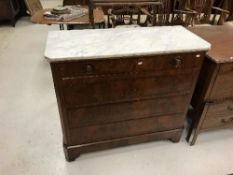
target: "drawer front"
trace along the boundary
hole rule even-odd
[[[225,64],[222,64],[220,67],[219,73],[222,74],[231,74],[233,77],[233,63],[229,63]]]
[[[166,116],[154,117],[136,120],[132,120],[103,125],[92,126],[73,129],[70,130],[70,133],[71,141],[70,145],[81,144],[89,143],[94,142],[100,141],[120,138],[125,137],[135,136],[143,134],[147,134],[160,131],[164,131],[174,129],[181,128],[183,125],[184,116],[181,114],[182,115]]]
[[[130,72],[156,71],[157,70],[187,69],[196,67],[200,67],[203,59],[204,53],[186,53],[184,54],[174,54],[170,55],[152,56],[141,57],[127,58],[109,59],[105,59],[78,61],[65,62],[61,63],[56,63],[57,66],[60,73],[61,77],[67,77],[86,76],[93,75],[112,74],[116,74]]]
[[[69,106],[73,106],[78,105],[78,106],[98,104],[105,104],[111,102],[130,101],[143,98],[150,98],[164,95],[182,93],[189,92],[192,85],[193,74],[191,72],[186,74],[178,74],[158,76],[152,76],[148,77],[136,75],[122,76],[100,77],[95,78],[95,77],[83,79],[70,79],[62,81],[62,88],[64,95],[65,102]]]
[[[135,67],[135,71],[138,72],[148,71],[167,70],[186,69],[194,68],[196,67],[200,67],[204,56],[204,54],[187,53],[185,54],[179,54],[165,55],[154,57],[138,58],[137,60],[137,64]]]
[[[207,113],[203,122],[202,127],[202,128],[207,129],[205,128],[210,128],[221,127],[225,125],[229,125],[233,124],[233,101],[227,101],[225,102],[224,102],[216,104],[209,104],[208,108]]]
[[[233,73],[226,73],[222,74],[219,74],[216,79],[211,92],[210,96],[210,100],[215,101],[213,100],[217,100],[229,98],[233,98]]]
[[[231,101],[226,101],[221,103],[215,104],[210,104],[208,108],[208,111],[206,115],[206,118],[219,118],[227,116],[232,116],[233,114],[233,100]]]
[[[75,61],[61,63],[56,64],[60,73],[61,77],[67,77],[86,76],[94,75],[107,74],[114,74],[128,72],[132,72],[134,69],[134,67],[137,63],[137,59],[109,59],[105,60],[95,60]]]
[[[168,114],[183,113],[188,103],[188,96],[176,96],[174,97],[154,99],[150,99],[141,101],[135,101],[122,103],[118,103],[105,105],[94,106],[86,108],[77,108],[68,110],[68,115],[69,127],[72,128],[81,127],[90,125],[94,125],[103,124],[122,121],[136,119],[162,115]]]
[[[202,125],[201,129],[205,129],[218,128],[230,126],[233,126],[233,116],[225,116],[227,117],[215,118],[209,118],[204,120]]]

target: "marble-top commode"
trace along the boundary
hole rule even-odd
[[[125,28],[86,30],[60,31],[53,31],[49,32],[47,42],[45,53],[45,57],[50,61],[80,60],[85,59],[109,58],[124,57],[128,57],[133,56],[165,54],[187,52],[205,51],[210,49],[210,44],[196,35],[192,33],[183,27],[179,26],[173,26],[169,27],[156,27],[134,28]]]

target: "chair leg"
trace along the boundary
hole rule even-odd
[[[220,17],[217,24],[219,25],[223,25],[225,21],[226,17],[225,13],[222,13],[221,12]]]
[[[59,24],[59,26],[60,30],[64,30],[64,24]]]
[[[14,19],[13,17],[11,20],[11,24],[14,28],[15,27],[16,21],[15,17]]]

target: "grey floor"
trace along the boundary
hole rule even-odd
[[[196,145],[191,147],[185,142],[185,131],[180,143],[175,144],[168,141],[161,141],[124,147],[120,148],[81,155],[76,161],[69,163],[65,161],[62,148],[62,136],[57,106],[49,64],[43,57],[45,47],[47,32],[51,30],[58,30],[58,26],[35,25],[30,23],[28,18],[23,18],[17,24],[15,28],[8,26],[0,26],[0,175],[66,175],[70,174],[89,175],[166,175],[174,174],[181,175],[224,175],[233,173],[233,130],[221,130],[201,134]],[[43,2],[47,6],[53,5],[60,2],[53,1]]]

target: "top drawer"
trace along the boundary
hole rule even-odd
[[[216,100],[227,99],[233,98],[233,64],[222,64],[220,67],[219,73],[217,76],[212,89],[209,100],[214,101]]]
[[[117,74],[127,72],[137,72],[162,70],[181,69],[185,69],[197,67],[201,65],[204,53],[185,53],[183,54],[176,54],[168,55],[139,57],[129,58],[107,59],[90,60],[80,61],[76,61],[56,63],[56,65],[60,73],[61,77],[67,77],[84,76],[100,74]]]
[[[233,76],[233,63],[230,63],[226,64],[222,64],[220,67],[219,73],[222,74],[229,74]]]

